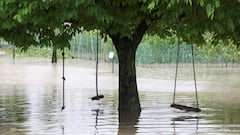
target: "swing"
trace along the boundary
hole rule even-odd
[[[63,85],[63,104],[61,110],[62,112],[65,108],[65,67],[64,58],[65,60],[64,53],[64,49],[63,47],[62,52],[63,66],[63,73],[62,71],[63,75],[62,73]]]
[[[180,44],[180,40],[178,37],[178,41],[177,56],[176,67],[175,78],[174,89],[173,102],[170,106],[177,109],[184,110],[188,112],[190,111],[195,112],[199,112],[202,110],[199,108],[198,99],[197,89],[196,78],[195,69],[194,54],[194,49],[193,44],[191,48],[192,52],[192,61],[193,71],[194,81],[195,89],[196,101],[197,107],[193,107],[177,104],[175,103],[176,93],[176,86],[177,78],[178,70],[179,60]]]
[[[98,30],[97,32],[97,43],[96,56],[96,96],[95,96],[90,99],[95,100],[101,100],[99,99],[104,98],[104,95],[99,95],[98,90]]]

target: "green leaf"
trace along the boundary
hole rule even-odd
[[[199,0],[199,3],[202,8],[204,5],[204,0]]]
[[[192,5],[192,0],[185,0],[185,3],[191,5]]]
[[[219,0],[215,0],[215,7],[218,8],[220,7],[220,1]]]
[[[232,32],[234,31],[234,24],[231,18],[229,18],[227,24],[228,29]]]
[[[22,22],[22,18],[21,15],[18,14],[14,16],[13,19],[19,22],[20,24]]]
[[[206,8],[207,16],[212,19],[213,19],[214,15],[214,7],[212,6],[213,5],[208,3],[206,6]]]
[[[153,0],[148,6],[149,11],[150,10],[154,9],[155,5],[155,2]]]

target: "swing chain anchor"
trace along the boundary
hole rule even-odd
[[[65,106],[62,106],[61,110],[62,112],[65,108]]]

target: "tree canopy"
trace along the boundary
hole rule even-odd
[[[239,0],[166,0],[100,0],[35,0],[31,1],[27,0],[0,0],[0,19],[1,23],[0,30],[0,35],[5,38],[5,40],[12,42],[18,46],[26,48],[32,44],[37,44],[48,45],[50,42],[59,47],[70,45],[65,42],[71,38],[74,33],[84,30],[90,30],[99,29],[103,35],[112,35],[116,34],[122,37],[127,37],[131,39],[134,34],[137,35],[137,26],[144,23],[147,27],[146,33],[153,34],[157,34],[161,37],[169,36],[176,33],[177,30],[179,34],[186,41],[190,39],[195,42],[199,43],[203,42],[203,34],[207,31],[213,33],[213,39],[216,40],[233,40],[235,44],[240,44],[239,38],[240,24],[239,18],[240,4]],[[66,22],[71,23],[71,27],[64,25]]]

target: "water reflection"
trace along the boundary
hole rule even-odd
[[[1,94],[0,99],[0,128],[1,134],[15,134],[15,132],[18,132],[19,135],[22,134],[24,134],[24,129],[27,127],[23,125],[28,119],[28,115],[30,111],[28,107],[29,105],[29,101],[24,93],[23,93],[19,95],[18,91],[23,91],[20,87],[20,89],[16,86],[14,84],[13,89],[14,93],[11,93],[11,95],[5,95]]]
[[[162,69],[149,69],[139,68],[141,72],[138,77],[139,94],[141,102],[142,110],[141,114],[132,114],[128,112],[118,112],[118,94],[117,90],[118,86],[118,79],[117,74],[111,74],[111,66],[104,65],[100,68],[99,85],[99,91],[106,97],[99,101],[92,101],[89,98],[95,95],[95,73],[94,68],[95,64],[81,62],[84,66],[75,65],[67,66],[66,71],[66,109],[61,112],[62,100],[62,81],[61,76],[62,66],[57,66],[47,65],[50,60],[46,60],[40,64],[30,61],[31,65],[27,64],[29,60],[21,63],[17,60],[15,64],[1,59],[0,60],[1,67],[0,72],[0,134],[15,135],[34,135],[43,134],[50,135],[55,134],[70,135],[74,134],[93,135],[135,135],[158,134],[240,134],[240,117],[239,113],[240,109],[240,69],[238,68],[228,70],[224,69],[215,68],[207,69],[201,68],[198,78],[199,102],[202,113],[188,113],[171,108],[173,89],[173,80],[171,80],[171,69],[166,68]],[[191,80],[188,75],[180,79],[179,83],[177,96],[178,102],[185,105],[194,106],[195,98]],[[185,69],[187,73],[189,69]]]
[[[99,112],[100,114],[102,112],[103,114],[103,110],[96,109],[91,111],[95,112],[95,114],[92,114],[96,116],[95,119],[95,130],[94,135],[95,135],[99,134],[98,130],[99,122],[98,124],[99,119],[98,121],[99,117],[98,119]]]
[[[97,109],[96,110],[92,110],[96,112],[96,114],[94,115],[96,115],[95,128],[95,135],[98,133],[98,119],[99,111],[101,110]]]
[[[190,134],[198,134],[198,129],[199,119],[201,119],[197,116],[180,116],[178,117],[172,118],[172,123],[174,131],[174,134],[181,134],[179,133],[183,134],[181,133]]]
[[[119,115],[119,120],[118,135],[135,135],[137,130],[136,124],[137,126],[138,119],[140,115],[140,113],[136,112],[135,113],[131,112],[121,112],[120,110]]]

